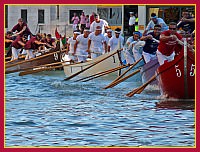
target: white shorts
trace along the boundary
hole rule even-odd
[[[175,52],[174,52],[169,56],[163,55],[158,49],[156,53],[157,55],[158,61],[160,65],[164,64],[165,61],[171,62],[170,61],[174,60]]]

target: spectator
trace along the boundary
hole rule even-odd
[[[89,15],[86,15],[86,27],[89,28],[90,28],[90,24]]]
[[[75,12],[74,15],[71,20],[73,23],[73,30],[77,30],[77,26],[79,23],[79,18]]]
[[[135,13],[135,31],[139,31],[139,24],[138,26],[139,22],[138,24],[139,20],[138,15],[139,14]]]
[[[129,34],[132,34],[135,30],[135,21],[136,19],[133,12],[130,12],[129,25]]]
[[[90,21],[90,26],[92,24],[95,19],[95,13],[93,11],[92,14],[89,19]]]
[[[84,13],[83,11],[80,17],[81,30],[81,34],[82,34],[84,29],[86,26],[86,17]]]

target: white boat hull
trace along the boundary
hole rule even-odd
[[[120,65],[120,61],[118,55],[119,54],[114,54],[114,55],[99,63],[78,75],[78,77],[84,77],[101,72],[114,68],[118,67]],[[75,73],[76,73],[86,68],[95,62],[101,60],[107,56],[113,53],[114,52],[109,52],[111,53],[104,54],[98,57],[93,60],[84,63],[72,64],[65,64],[64,62],[63,66],[65,75],[68,77]],[[113,73],[117,75],[119,71],[115,72]]]

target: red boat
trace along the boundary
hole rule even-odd
[[[184,59],[184,53],[182,50],[181,52],[178,56],[177,55],[173,61],[164,63],[164,64],[159,67],[156,72],[157,72],[157,78],[159,86],[161,90],[161,94],[166,96],[167,98],[186,99],[195,99],[195,60],[194,53],[190,51],[187,51],[187,57],[188,58]],[[184,63],[187,64],[187,68],[184,68]]]
[[[142,67],[140,71],[142,76],[142,82],[143,84],[147,82],[154,74],[155,76],[155,72],[159,66],[158,60],[157,59],[153,59],[155,60],[152,60],[147,63]],[[156,80],[153,81],[149,84],[153,85],[157,85],[158,83],[158,81]]]

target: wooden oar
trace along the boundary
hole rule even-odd
[[[112,86],[112,84],[113,84],[118,80],[120,79],[128,72],[136,65],[144,58],[142,56],[141,58],[130,66],[124,73],[119,76],[113,81],[108,85],[105,87],[103,88],[105,89],[110,88],[108,87]]]
[[[139,87],[133,90],[127,94],[126,95],[126,96],[131,97],[135,94],[140,94],[146,87],[148,85],[156,79],[156,75],[155,75],[151,77],[146,83]]]
[[[13,73],[16,72],[23,71],[35,68],[44,67],[55,65],[65,63],[63,62],[57,62],[53,63],[47,64],[36,66],[31,66],[27,68],[22,69],[18,69],[10,71],[5,71],[5,74]]]
[[[137,69],[137,70],[133,72],[127,76],[116,81],[110,85],[105,87],[104,88],[104,89],[111,88],[126,80],[127,79],[140,72],[140,69]]]
[[[60,68],[64,66],[62,65],[57,65],[59,66],[46,67],[42,67],[29,70],[20,72],[19,75],[20,76],[31,74],[40,72],[50,70]]]
[[[110,70],[101,74],[95,76],[86,80],[81,81],[84,82],[86,82],[93,79],[106,75],[114,72],[118,70],[123,69],[121,68],[118,67],[118,68]],[[122,67],[124,68],[126,67]]]
[[[54,55],[52,54],[63,52],[67,50],[61,50],[63,51],[50,52],[52,53],[45,54],[38,57],[32,58],[28,60],[24,60],[19,62],[8,65],[6,65],[6,68],[8,68],[24,63],[29,62],[43,58],[47,56]]]
[[[19,55],[19,59],[24,59],[25,57],[25,55]],[[11,60],[6,62],[6,64],[14,61],[17,60],[16,58],[15,60]],[[11,59],[13,57],[6,57],[5,60]]]
[[[101,72],[88,76],[77,80],[75,82],[81,81],[85,79],[86,79],[97,76],[98,75],[109,72],[115,70],[119,70],[124,68],[128,66],[129,65],[121,65],[123,66],[119,66],[115,68],[114,68]]]
[[[99,63],[103,61],[117,53],[119,51],[115,51],[115,52],[98,61],[94,62],[93,64],[78,72],[74,74],[73,74],[70,76],[64,79],[65,80],[69,80],[74,77],[89,69]]]

